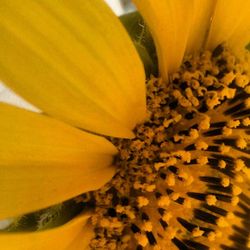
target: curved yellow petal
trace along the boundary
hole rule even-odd
[[[194,0],[194,13],[192,22],[192,26],[190,30],[190,34],[188,35],[188,39],[186,51],[186,54],[193,54],[199,52],[199,51],[204,45],[206,36],[207,36],[209,29],[211,18],[214,11],[215,5],[217,0]]]
[[[115,147],[104,138],[86,133],[63,123],[47,117],[43,115],[20,109],[6,104],[0,103],[0,195],[1,199],[0,206],[0,218],[8,218],[50,206],[73,197],[87,191],[99,188],[113,176],[115,170],[110,166],[113,156],[116,152]]]
[[[0,245],[2,249],[11,250],[66,250],[70,250],[69,246],[81,235],[83,243],[89,242],[90,238],[88,237],[90,236],[89,231],[89,227],[85,225],[89,217],[89,215],[82,214],[75,218],[66,224],[57,228],[52,229],[43,231],[36,232],[20,233],[0,233]],[[80,249],[84,250],[84,248]]]
[[[145,79],[143,66],[134,47],[125,30],[117,18],[102,0],[93,0],[89,1],[81,0],[46,0],[42,1],[18,0],[13,1],[3,0],[0,4],[0,78],[9,86],[33,104],[47,113],[53,116],[76,126],[98,133],[120,137],[133,137],[132,130],[136,124],[144,118],[146,109],[145,100]]]
[[[90,250],[90,248],[89,244],[91,240],[91,239],[95,237],[94,233],[94,229],[95,228],[91,227],[90,223],[87,223],[82,231],[74,240],[69,246],[66,250]]]
[[[246,45],[248,45],[250,41],[250,19],[249,15],[245,15],[245,16],[241,21],[241,22],[237,28],[234,32],[232,36],[229,38],[228,43],[229,45],[233,50],[236,54],[244,53],[244,52]],[[250,9],[250,5],[249,5],[249,9]],[[250,4],[250,3],[248,0],[249,3]]]
[[[237,42],[238,41],[242,40],[246,43],[243,46],[240,42],[237,46],[239,47],[242,46],[242,48],[248,44],[250,37],[250,23],[249,19],[250,1],[242,0],[218,0],[215,9],[208,38],[207,42],[207,46],[209,49],[213,49],[221,43],[232,40],[236,37]]]
[[[181,63],[186,49],[188,36],[191,28],[192,20],[194,13],[194,4],[193,0],[185,1],[187,0],[158,0],[160,1],[152,0],[134,0],[135,4],[147,23],[152,33],[156,46],[158,56],[160,73],[164,80],[168,80],[168,74],[173,72],[177,70]]]

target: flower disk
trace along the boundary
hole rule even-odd
[[[169,84],[164,83],[161,79],[151,78],[147,83],[147,99],[148,117],[146,121],[136,127],[134,140],[110,138],[120,151],[116,159],[119,170],[113,179],[104,188],[90,194],[90,204],[95,206],[95,214],[92,218],[92,223],[95,228],[95,237],[91,243],[92,249],[163,249],[194,249],[198,250],[215,249],[223,249],[227,250],[246,249],[250,247],[249,234],[250,192],[249,177],[249,129],[250,121],[249,116],[250,108],[249,61],[248,53],[242,61],[235,57],[225,45],[219,45],[213,52],[206,51],[198,56],[187,57],[178,71],[170,76],[171,80]]]

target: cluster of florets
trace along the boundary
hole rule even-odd
[[[93,249],[154,249],[200,249],[219,249],[222,245],[226,246],[248,246],[248,236],[245,232],[244,226],[249,216],[249,186],[247,182],[250,176],[249,169],[249,133],[247,129],[250,124],[249,113],[250,102],[249,65],[247,60],[240,61],[221,44],[212,52],[207,51],[198,56],[186,58],[179,71],[171,76],[171,82],[167,84],[156,77],[147,81],[147,96],[148,118],[144,123],[137,126],[135,130],[135,138],[131,140],[111,139],[120,151],[116,159],[116,163],[119,168],[115,177],[103,188],[97,192],[93,193],[96,214],[92,218],[92,222],[95,228],[96,236],[92,241],[91,245]]]

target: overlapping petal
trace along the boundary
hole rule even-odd
[[[92,238],[93,240],[94,236],[95,238],[94,229],[89,222],[84,227],[81,233],[79,233],[77,237],[71,242],[69,246],[66,250],[89,250],[91,249],[89,244]]]
[[[0,195],[1,199],[0,208],[0,218],[7,218],[40,209],[55,204],[73,197],[87,191],[99,188],[113,176],[115,170],[111,166],[113,156],[116,152],[115,147],[104,138],[86,133],[63,123],[39,114],[17,108],[1,103],[0,106],[0,115],[1,119],[0,128]]]
[[[129,37],[117,18],[106,5],[103,1],[99,0],[86,1],[82,0],[63,1],[59,0],[49,1],[51,0],[39,1],[19,0],[13,1],[3,0],[0,4],[0,13],[1,17],[0,24],[0,78],[13,89],[29,101],[50,115],[63,120],[75,126],[99,133],[109,135],[121,137],[133,137],[131,129],[145,117],[145,87],[143,66]]]
[[[250,20],[249,15],[250,1],[239,0],[192,0],[188,1],[184,0],[158,0],[160,1],[148,0],[143,1],[137,0],[133,0],[145,19],[152,33],[156,45],[159,62],[159,67],[161,75],[166,81],[168,78],[168,74],[177,70],[181,63],[185,54],[192,54],[201,50],[204,46],[209,49],[213,49],[218,45],[225,42],[237,53],[245,47],[250,41]]]
[[[207,48],[214,49],[219,43],[227,42],[236,53],[240,49],[242,50],[250,41],[250,21],[249,15],[250,5],[250,1],[238,0],[218,0],[214,11],[207,43]]]
[[[90,217],[86,213],[75,218],[66,224],[57,228],[52,229],[38,232],[12,233],[0,233],[0,243],[1,249],[16,250],[45,250],[43,249],[52,250],[85,250],[85,248],[92,236],[89,226],[86,225],[87,219]],[[77,243],[82,243],[82,248],[73,248]]]
[[[148,25],[152,33],[155,43],[157,51],[161,76],[166,80],[168,79],[168,74],[174,72],[180,65],[184,55],[186,47],[189,32],[191,27],[193,10],[193,1],[173,0],[159,0],[161,1],[149,0],[142,1],[140,0],[135,0],[134,2],[144,18]]]
[[[217,0],[194,0],[193,2],[193,6],[194,10],[193,11],[192,26],[190,30],[190,34],[188,36],[188,40],[186,50],[186,54],[191,55],[189,54],[194,54],[198,52],[203,48],[204,44],[206,41],[205,40],[208,34],[211,20]]]

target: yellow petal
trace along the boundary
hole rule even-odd
[[[1,199],[0,208],[0,218],[6,218],[15,216],[50,206],[73,197],[89,190],[97,189],[110,179],[114,173],[114,169],[110,165],[116,150],[113,145],[103,138],[98,136],[92,135],[40,114],[30,112],[6,104],[0,103],[0,115],[1,119],[0,126],[0,195]]]
[[[2,0],[0,4],[0,75],[1,79],[13,89],[33,104],[47,113],[55,117],[81,128],[103,134],[121,137],[133,137],[131,129],[144,118],[146,109],[145,100],[145,87],[143,66],[129,37],[116,16],[112,12],[102,0],[93,0],[89,1],[79,0],[64,1],[60,0],[46,0],[42,1],[18,0],[13,1]]]
[[[250,40],[250,19],[249,14],[247,15],[245,15],[241,22],[228,41],[229,46],[231,47],[236,54],[242,53],[246,46],[247,45],[249,44]],[[248,8],[250,9],[250,5]],[[248,2],[250,3],[249,0]]]
[[[90,250],[89,244],[92,238],[94,238],[94,228],[89,224],[91,223],[87,223],[82,231],[74,240],[69,246],[66,250]]]
[[[1,249],[12,250],[62,250],[71,249],[67,247],[69,247],[76,238],[82,237],[82,242],[89,242],[90,238],[89,237],[89,231],[88,233],[89,227],[85,225],[90,215],[80,215],[66,224],[57,228],[52,229],[43,231],[36,232],[20,233],[0,233],[0,243]]]
[[[242,44],[238,44],[238,47],[241,46],[244,47],[249,42],[250,36],[250,23],[249,19],[250,1],[242,0],[218,0],[215,9],[208,38],[207,45],[208,49],[214,49],[218,44],[231,40],[229,39],[234,39],[234,36],[241,36],[245,43],[244,46]],[[245,28],[245,32],[242,34],[238,33],[244,31]]]
[[[187,1],[183,0],[163,0],[159,1],[151,0],[134,0],[135,4],[147,23],[152,33],[156,46],[158,56],[160,73],[164,80],[168,80],[168,74],[173,72],[177,70],[181,63],[186,49],[188,36],[191,27],[194,9],[194,2],[191,0]]]
[[[214,9],[216,2],[216,0],[195,0],[194,3],[194,13],[192,22],[192,26],[190,30],[190,33],[188,37],[188,41],[186,50],[186,54],[193,54],[197,52],[201,49],[204,44],[207,33],[208,33],[211,19]]]

